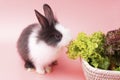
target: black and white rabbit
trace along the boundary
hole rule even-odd
[[[29,25],[28,27],[24,29],[19,38],[17,42],[17,48],[20,55],[23,60],[24,60],[25,64],[25,68],[30,69],[35,69],[36,71],[37,72],[41,74],[45,74],[46,72],[50,72],[52,67],[51,64],[55,62],[57,59],[59,55],[58,51],[59,51],[62,46],[64,46],[68,45],[71,40],[71,38],[70,31],[62,26],[63,25],[60,25],[56,18],[55,18],[52,10],[48,4],[44,4],[43,7],[44,12],[45,16],[44,16],[36,10],[35,11],[36,16],[39,22],[39,23]]]

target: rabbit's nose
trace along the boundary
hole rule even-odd
[[[62,35],[60,34],[56,34],[55,36],[56,40],[60,41],[62,39]]]

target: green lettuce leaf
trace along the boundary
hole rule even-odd
[[[107,69],[108,69],[110,61],[109,63],[109,61],[108,57],[104,57],[104,52],[105,52],[104,48],[105,36],[102,32],[96,32],[91,35],[88,35],[82,32],[83,33],[79,33],[76,39],[71,42],[68,47],[68,51],[67,54],[68,52],[68,57],[72,59],[80,58],[81,57],[87,61],[90,65],[96,68]]]

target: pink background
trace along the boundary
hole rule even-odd
[[[65,50],[61,51],[61,54],[59,60],[59,65],[55,67],[53,72],[51,74],[43,75],[39,75],[34,72],[28,72],[24,69],[22,60],[21,59],[17,52],[16,47],[16,42],[21,32],[27,25],[32,23],[37,22],[37,20],[34,13],[34,9],[36,9],[43,13],[42,6],[44,3],[48,3],[51,6],[60,22],[66,27],[70,28],[72,32],[73,37],[75,38],[78,32],[82,32],[91,33],[97,31],[102,31],[106,33],[106,32],[110,30],[119,28],[120,26],[120,0],[0,0],[0,80],[85,80],[85,78],[82,71],[81,65],[79,59],[77,60],[70,60],[65,53]]]

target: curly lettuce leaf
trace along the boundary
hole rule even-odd
[[[105,35],[101,32],[96,32],[91,35],[88,35],[84,33],[79,33],[76,39],[71,42],[68,47],[68,55],[71,59],[75,59],[81,57],[86,60],[89,64],[96,68],[98,68],[107,69],[109,65],[109,59],[107,57],[103,57],[104,53],[104,49]]]

